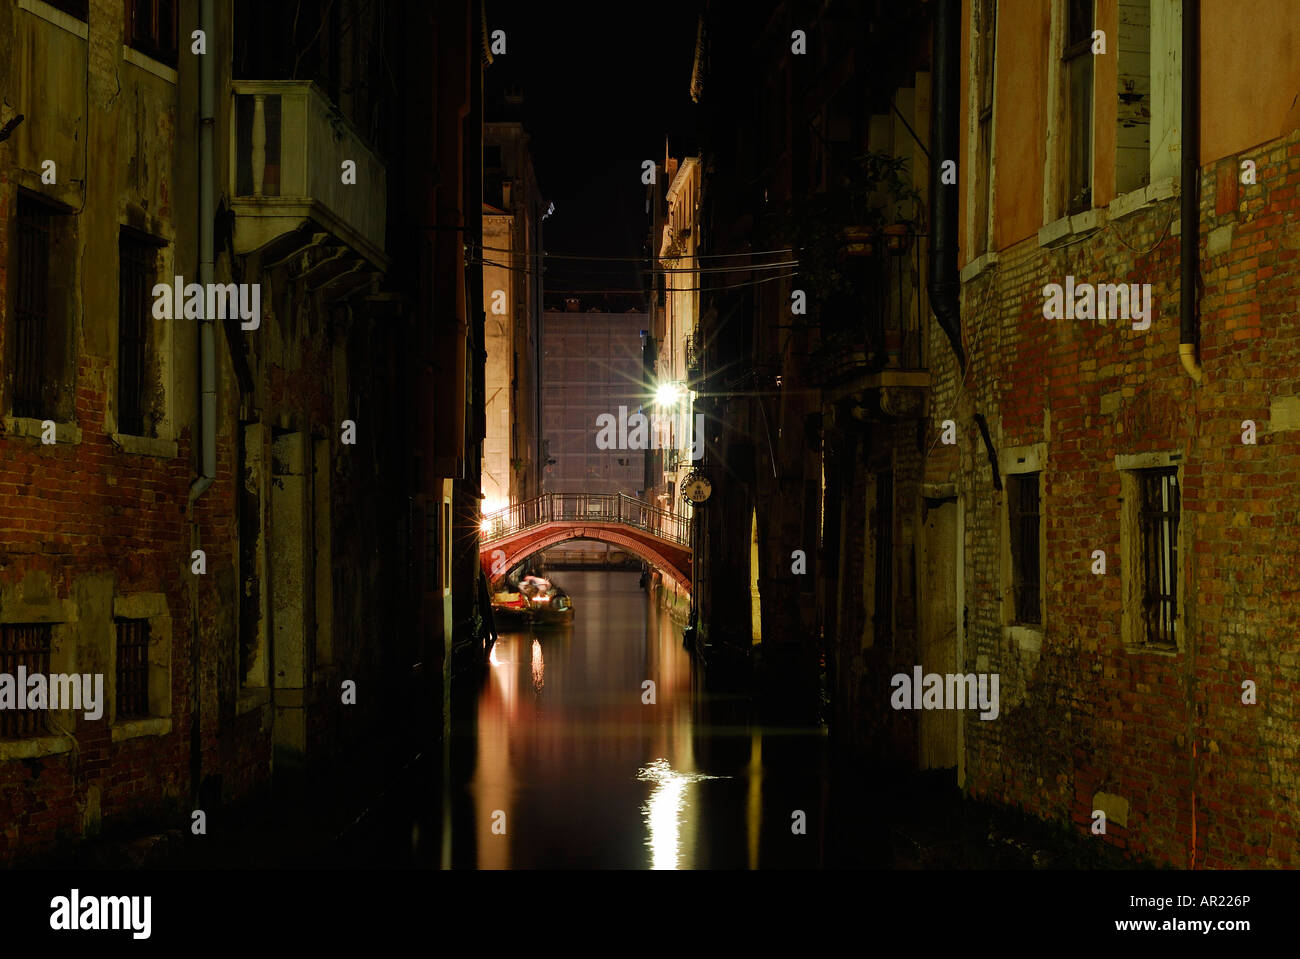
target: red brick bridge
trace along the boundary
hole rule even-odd
[[[690,520],[623,494],[548,493],[490,514],[483,519],[480,534],[480,560],[489,581],[495,586],[510,569],[535,552],[567,540],[580,539],[611,543],[644,559],[689,590],[691,586]]]

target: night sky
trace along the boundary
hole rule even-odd
[[[488,122],[504,118],[498,105],[504,88],[519,87],[525,95],[523,121],[532,138],[534,163],[543,195],[556,206],[544,226],[544,246],[551,253],[617,256],[645,255],[649,228],[640,164],[648,158],[662,163],[666,137],[672,154],[679,158],[696,153],[695,107],[689,95],[698,14],[693,4],[645,7],[629,2],[540,3],[535,0],[488,0],[487,30],[506,30],[508,52],[486,70]],[[635,263],[549,261],[544,286],[548,294],[569,290],[641,288]]]

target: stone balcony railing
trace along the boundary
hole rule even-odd
[[[378,269],[385,269],[386,170],[382,161],[323,93],[307,81],[238,81],[231,82],[234,102],[230,192],[235,220],[235,252],[241,254],[261,249],[278,238],[310,224],[338,239]],[[356,164],[348,173],[345,181],[345,162]]]

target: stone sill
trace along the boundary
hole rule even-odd
[[[1041,626],[1032,626],[1008,625],[1003,627],[1004,639],[1010,642],[1014,642],[1021,651],[1041,652],[1044,632]]]
[[[176,70],[163,63],[155,60],[129,46],[123,45],[123,56],[124,60],[174,85],[177,83],[178,75]],[[182,40],[182,50],[186,44]]]
[[[241,689],[236,705],[236,713],[240,715],[260,709],[268,705],[271,701],[271,691],[269,687],[254,687]]]
[[[72,16],[40,0],[18,0],[18,8],[29,12],[41,19],[74,35],[83,40],[88,39],[88,25]]]
[[[113,723],[111,727],[111,739],[115,743],[146,736],[163,736],[169,734],[172,730],[172,721],[170,717],[155,717],[118,721]]]
[[[996,265],[998,261],[998,252],[990,251],[971,261],[960,270],[960,280],[964,284],[972,280]]]
[[[22,739],[0,740],[0,761],[35,758],[71,752],[74,747],[74,740],[72,736],[61,735],[57,736],[42,736]]]
[[[1108,205],[1107,212],[1110,220],[1121,219],[1141,210],[1149,208],[1159,202],[1179,195],[1178,177],[1168,177],[1150,184],[1144,188],[1131,191],[1119,196]]]
[[[6,416],[0,419],[0,433],[12,437],[32,438],[43,445],[69,444],[74,445],[81,443],[82,433],[78,426],[74,423],[55,422],[55,434],[56,444],[43,444],[41,438],[46,420],[34,418]]]
[[[143,437],[113,432],[110,436],[113,443],[118,449],[129,454],[148,456],[166,459],[173,459],[179,454],[176,441],[150,437]]]
[[[1172,649],[1161,647],[1150,647],[1142,645],[1130,645],[1123,645],[1123,650],[1126,654],[1145,655],[1149,655],[1167,658],[1175,658],[1182,653],[1182,649]]]
[[[1043,226],[1038,232],[1038,242],[1041,247],[1053,248],[1064,244],[1068,241],[1081,239],[1100,229],[1105,223],[1104,212],[1098,207],[1080,213],[1064,217]]]

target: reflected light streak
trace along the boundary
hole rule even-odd
[[[659,758],[639,770],[637,780],[654,782],[649,800],[640,808],[650,833],[646,843],[651,848],[652,869],[679,869],[680,827],[684,820],[680,815],[686,803],[686,785],[702,780],[728,778],[694,773],[684,773],[673,770],[667,759]]]
[[[531,663],[532,673],[532,677],[535,690],[539,692],[544,685],[544,676],[545,668],[540,641],[534,637],[532,644],[532,658]]]

